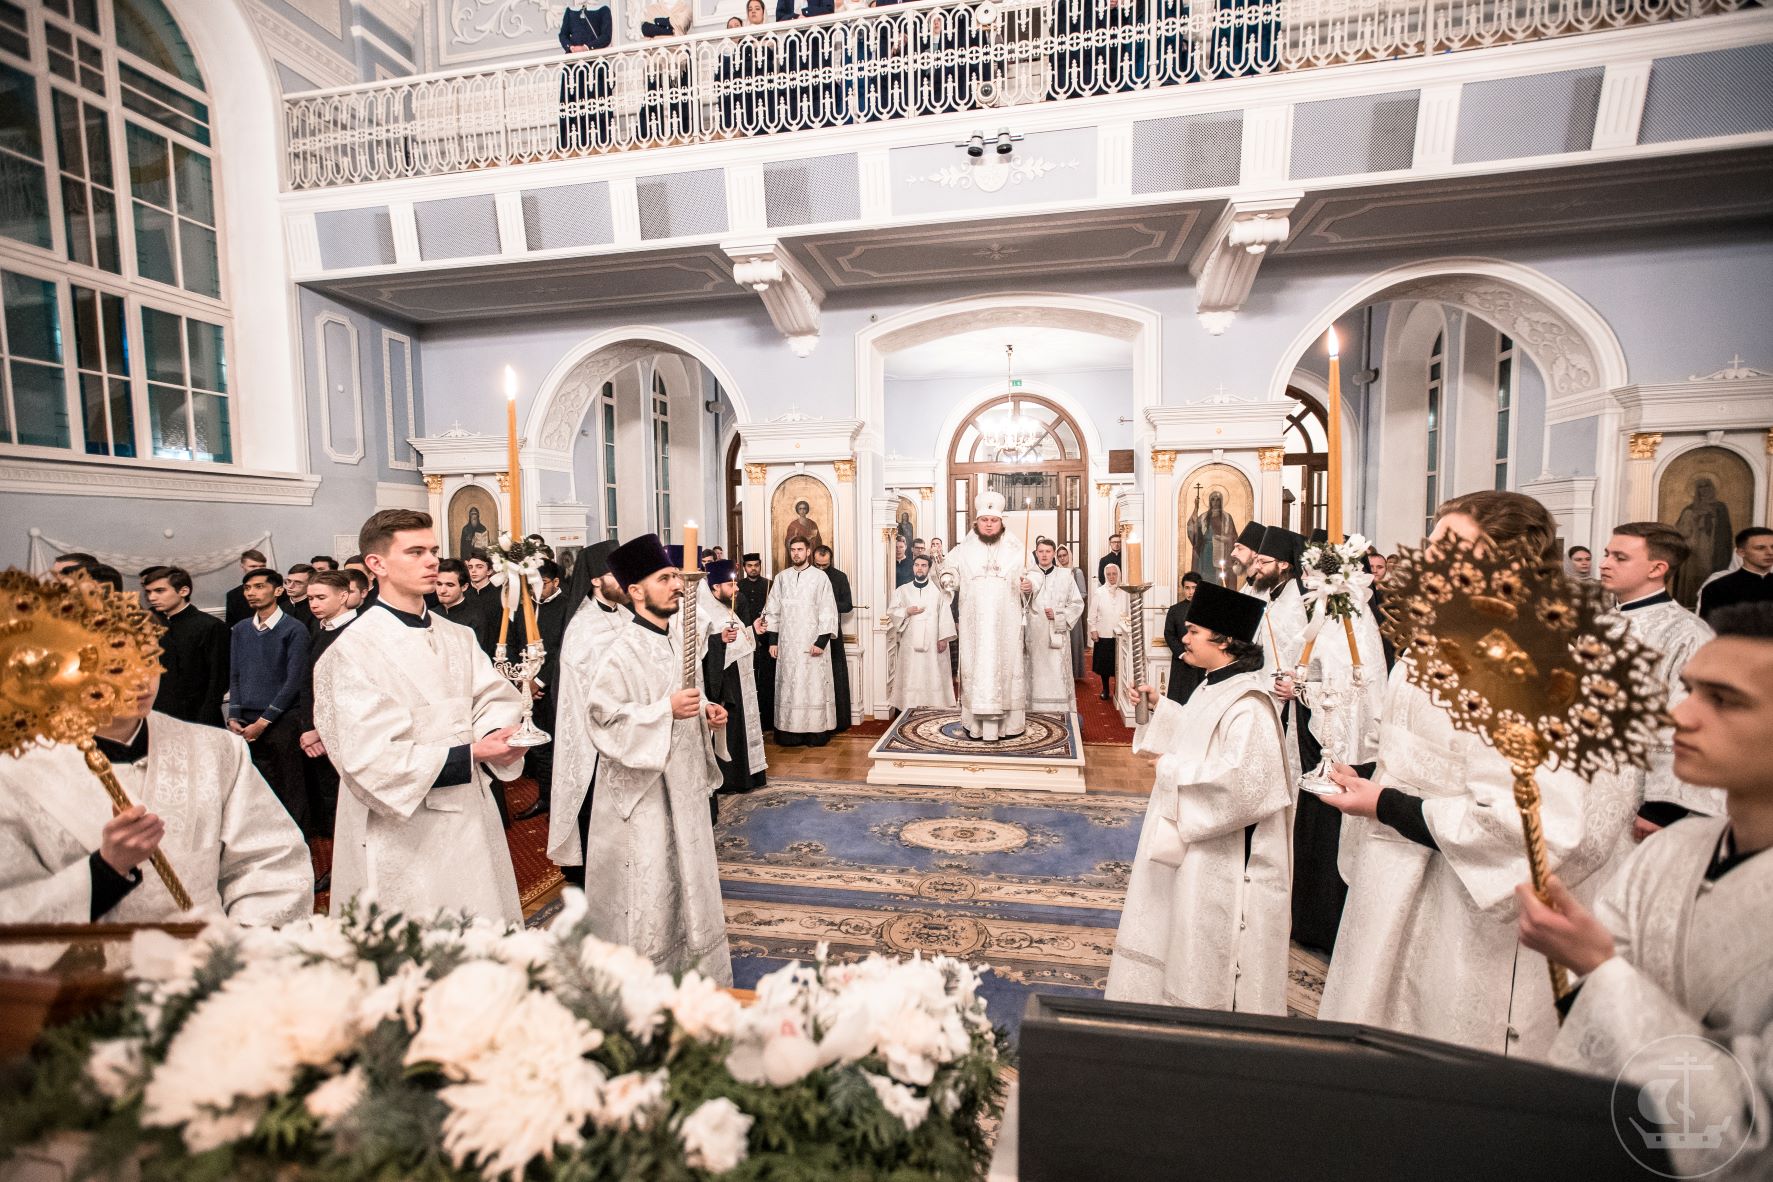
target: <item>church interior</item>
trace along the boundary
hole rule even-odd
[[[1522,1177],[1773,1177],[1773,781],[1709,746],[1773,724],[1773,20],[1758,0],[1275,0],[0,0],[0,491],[0,735],[0,1092],[0,1182],[60,1179],[95,1145],[112,1177],[970,1179],[1468,1175],[1479,1160]],[[173,767],[156,720],[117,732],[128,669],[166,689],[218,642],[201,723],[231,745]],[[294,1031],[302,999],[269,986],[278,966],[369,1014],[243,1053],[269,1075],[200,1081],[227,1046],[228,999]],[[290,872],[314,889],[275,921],[237,876]],[[252,791],[295,852],[278,862],[234,797]],[[130,629],[166,654],[94,673]],[[509,1008],[502,1036],[465,1034],[476,1006]],[[396,938],[435,899],[465,920]],[[1685,1076],[1650,1052],[1658,1037],[1692,1043]],[[459,653],[439,644],[430,617],[476,629]]]

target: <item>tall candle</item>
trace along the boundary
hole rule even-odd
[[[504,384],[507,401],[508,455],[509,533],[514,541],[519,541],[523,537],[521,513],[521,479],[516,405],[517,383],[513,368],[507,364],[504,370]]]
[[[1125,585],[1134,586],[1142,584],[1142,546],[1135,535],[1129,535],[1126,546],[1126,568],[1124,580]]]
[[[686,521],[683,528],[683,570],[699,570],[699,531],[695,521]]]
[[[1344,540],[1342,514],[1343,510],[1343,460],[1341,398],[1339,372],[1339,342],[1333,325],[1328,332],[1329,369],[1327,414],[1328,418],[1327,533],[1331,543],[1339,543]]]

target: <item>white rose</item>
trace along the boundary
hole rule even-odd
[[[599,1124],[623,1130],[644,1129],[650,1126],[656,1109],[663,1104],[667,1076],[663,1069],[649,1073],[633,1072],[609,1079],[603,1087],[600,1110],[597,1116]]]
[[[736,999],[713,981],[692,970],[687,973],[668,1001],[668,1007],[677,1026],[689,1037],[706,1041],[731,1036],[741,1009]]]
[[[689,1166],[719,1174],[733,1169],[746,1158],[748,1150],[747,1137],[755,1118],[744,1113],[730,1100],[723,1097],[704,1102],[682,1122],[679,1133]]]
[[[129,974],[136,980],[170,985],[181,990],[191,985],[200,962],[212,951],[199,941],[181,940],[157,930],[143,930],[133,934],[129,956]]]
[[[427,990],[421,1004],[421,1024],[406,1052],[405,1063],[435,1062],[453,1078],[465,1077],[475,1059],[486,1052],[498,1034],[501,1024],[528,992],[527,975],[520,970],[492,961],[470,961],[453,970]]]
[[[358,1066],[345,1073],[326,1080],[311,1092],[304,1103],[308,1111],[319,1120],[323,1130],[331,1131],[336,1128],[362,1098],[366,1089],[366,1079],[362,1067]]]
[[[927,1118],[930,1106],[930,1099],[917,1097],[910,1089],[876,1074],[864,1071],[863,1075],[889,1113],[901,1121],[908,1130],[915,1130]]]
[[[119,1100],[141,1081],[144,1067],[142,1040],[137,1037],[98,1041],[93,1044],[87,1066],[87,1073],[102,1095],[112,1100]]]

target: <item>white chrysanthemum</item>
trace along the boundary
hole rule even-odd
[[[405,1063],[435,1062],[450,1078],[465,1079],[476,1060],[487,1052],[497,1037],[502,1023],[529,991],[525,972],[495,961],[478,960],[464,963],[430,986],[420,1004],[421,1023],[405,1055]]]
[[[384,1020],[398,1018],[409,1032],[417,1029],[419,1004],[431,982],[427,971],[418,961],[403,961],[391,976],[366,994],[359,1008],[360,1021],[367,1031]]]
[[[544,992],[529,992],[503,1017],[494,1040],[470,1063],[466,1082],[447,1086],[438,1093],[448,1110],[443,1122],[444,1146],[458,1165],[477,1159],[484,1178],[520,1177],[532,1159],[551,1157],[556,1147],[578,1144],[583,1126],[599,1111],[604,1085],[603,1069],[583,1056],[601,1045],[603,1035]]]
[[[908,1130],[913,1130],[920,1126],[927,1117],[930,1109],[930,1100],[916,1095],[911,1089],[879,1075],[864,1071],[863,1075],[888,1112],[903,1123]]]
[[[748,1134],[755,1118],[743,1112],[729,1099],[722,1097],[704,1102],[682,1122],[678,1134],[689,1166],[719,1174],[732,1170],[744,1160],[748,1153]]]
[[[609,1079],[603,1089],[601,1105],[597,1118],[599,1125],[624,1130],[650,1128],[658,1109],[664,1104],[667,1073],[661,1069],[648,1073],[632,1072]]]
[[[267,1108],[263,1101],[246,1102],[226,1112],[204,1111],[194,1114],[184,1126],[182,1136],[187,1148],[194,1153],[202,1153],[245,1138],[252,1133]]]
[[[140,1083],[144,1072],[143,1043],[138,1037],[96,1041],[92,1045],[87,1065],[88,1075],[101,1094],[112,1100],[119,1100]]]
[[[348,963],[356,958],[356,951],[341,922],[326,916],[314,916],[299,923],[279,929],[276,934],[284,946],[279,951],[289,952]]]
[[[707,1041],[732,1036],[741,1007],[733,996],[713,981],[692,970],[686,974],[668,1001],[668,1007],[678,1028],[691,1038]]]
[[[345,1073],[324,1081],[311,1092],[304,1103],[308,1111],[319,1120],[322,1129],[328,1131],[335,1129],[362,1098],[366,1090],[367,1082],[362,1066],[358,1066]]]
[[[766,1013],[754,1007],[743,1014],[725,1065],[735,1078],[747,1083],[784,1087],[796,1082],[820,1066],[820,1052],[799,1015],[786,1009]]]
[[[129,956],[129,973],[136,980],[182,991],[193,985],[197,969],[212,951],[211,947],[201,940],[181,940],[157,930],[143,930],[133,934]]]

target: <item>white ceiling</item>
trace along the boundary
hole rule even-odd
[[[1131,369],[1132,343],[1070,329],[1000,327],[965,332],[897,352],[884,359],[887,379],[912,380],[953,377],[996,377],[1005,374],[1005,346],[1015,346],[1014,371],[1017,378],[1084,371]]]

